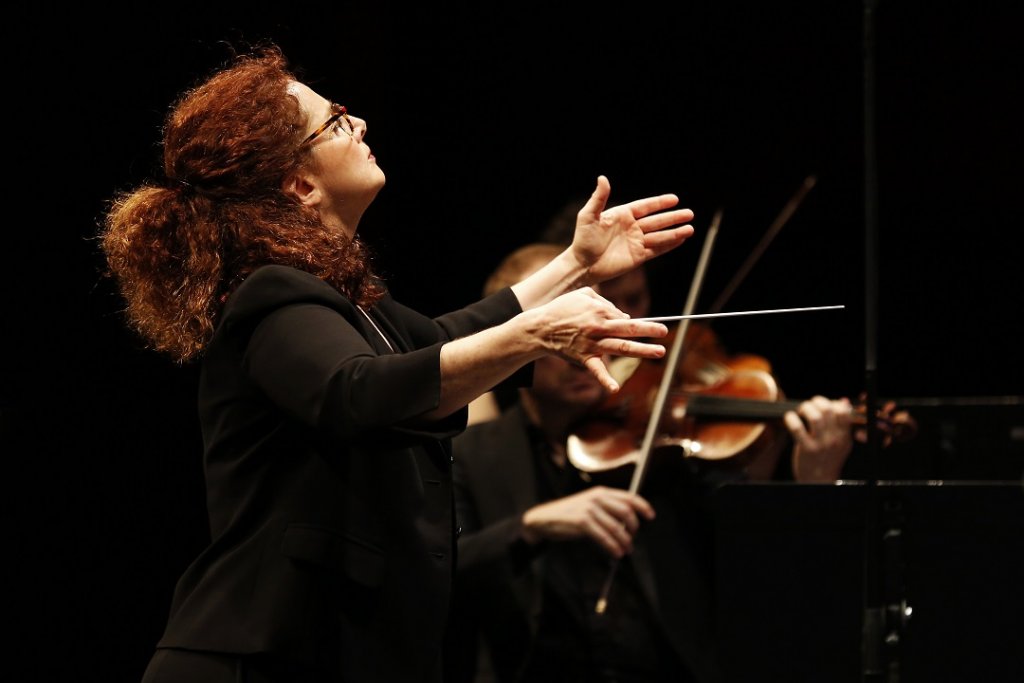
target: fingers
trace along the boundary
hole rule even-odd
[[[680,245],[695,233],[692,226],[687,225],[676,228],[646,234],[644,237],[645,258],[650,259],[660,255]]]
[[[584,366],[601,384],[606,390],[613,393],[619,390],[619,385],[610,374],[602,360],[602,356],[619,356],[656,359],[664,357],[666,351],[663,345],[646,341],[667,336],[668,328],[660,322],[633,320],[589,287],[560,296],[546,306],[545,317],[539,336],[547,352],[556,354],[570,361]]]
[[[847,399],[832,400],[819,395],[801,403],[798,409],[799,414],[803,417],[809,427],[810,434],[836,430],[840,428],[845,429],[850,425],[852,416],[852,407]]]
[[[829,412],[826,407],[816,400],[822,397],[816,397],[800,403],[796,411],[788,411],[784,416],[784,421],[797,445],[809,450],[815,449],[818,445],[815,436],[828,432]]]
[[[614,495],[612,499],[620,501],[627,506],[635,523],[631,528],[634,532],[638,530],[639,526],[639,520],[637,515],[649,521],[653,520],[656,515],[654,508],[647,500],[639,495],[616,489],[612,489],[605,487],[597,487],[603,490],[611,491]]]
[[[586,216],[592,220],[597,220],[606,207],[608,199],[610,195],[610,184],[606,176],[600,175],[597,179],[597,183],[594,191],[578,215]]]
[[[678,195],[668,193],[632,201],[622,206],[630,211],[635,218],[642,218],[656,212],[663,211],[677,205],[679,201]],[[692,220],[692,212],[691,217],[685,220]],[[685,209],[682,211],[689,211]]]
[[[613,207],[604,212],[601,217],[607,224],[632,225],[639,227],[644,236],[644,246],[649,249],[662,248],[668,245],[676,245],[693,234],[694,228],[688,224],[695,217],[691,209],[680,209],[651,215],[641,214],[630,208],[641,202],[635,202],[629,205]],[[671,206],[677,201],[674,195],[665,195],[673,198]],[[641,200],[647,202],[652,200]]]
[[[830,400],[820,395],[801,403],[796,412],[790,411],[783,418],[794,439],[794,471],[798,481],[833,481],[838,477],[847,456],[852,448],[853,437],[850,428],[852,421],[852,409],[848,399]]]
[[[606,321],[602,326],[602,330],[608,336],[643,338],[659,338],[667,336],[668,328],[663,323],[649,320],[640,320],[630,319],[628,315],[624,318]]]
[[[693,234],[694,228],[689,224],[694,218],[694,212],[689,209],[680,209],[647,216],[636,222],[645,235],[644,242],[646,247],[652,248],[664,241],[683,239]]]
[[[827,409],[827,405],[823,405],[817,400],[822,397],[814,397],[812,399],[802,402],[797,411],[804,419],[809,426],[808,432],[816,434],[825,431],[830,419]]]
[[[598,381],[607,392],[614,393],[619,392],[620,386],[616,379],[611,375],[604,361],[604,355],[627,357],[655,359],[663,357],[666,352],[664,346],[623,339],[604,339],[597,343],[598,348],[603,350],[602,355],[593,355],[584,359],[582,364]]]
[[[610,374],[602,359],[597,356],[592,356],[584,360],[583,365],[598,381],[604,389],[610,393],[615,393],[619,391],[620,386],[616,380]]]
[[[633,551],[633,535],[626,525],[607,512],[598,508],[594,512],[586,530],[589,536],[608,552],[612,557],[619,558]]]
[[[661,255],[679,246],[695,233],[694,228],[688,223],[694,219],[694,212],[689,209],[681,209],[648,216],[636,222],[643,232],[644,258],[648,260]]]
[[[794,411],[787,411],[784,415],[783,420],[793,439],[799,445],[804,446],[808,445],[809,435],[805,426],[799,415]]]
[[[606,355],[654,359],[662,358],[665,354],[665,347],[659,344],[616,338],[604,338],[597,343],[597,349]]]
[[[646,233],[661,230],[667,227],[692,221],[694,217],[693,210],[686,208],[667,211],[679,203],[679,197],[672,192],[636,200],[608,209],[609,212],[622,213],[621,218],[634,222]],[[610,194],[610,184],[604,175],[598,177],[597,187],[581,212],[590,217],[597,217],[604,211]]]
[[[677,210],[659,213],[647,216],[637,221],[640,228],[646,233],[652,233],[674,225],[689,223],[694,217],[694,212],[687,208]]]
[[[641,525],[641,517],[650,520],[654,518],[654,511],[648,502],[639,496],[622,490],[603,487],[596,487],[587,492],[594,504],[590,511],[586,526],[589,535],[614,557],[619,558],[633,551],[633,540]]]
[[[606,320],[594,328],[590,335],[596,339],[616,339],[620,340],[633,339],[656,339],[666,337],[669,329],[662,323],[656,321],[631,319],[627,317],[625,318]]]
[[[561,541],[589,538],[614,557],[620,557],[632,551],[633,539],[641,524],[641,519],[652,520],[655,515],[653,507],[638,495],[620,489],[597,486],[585,491],[535,506],[523,515],[524,532],[531,538]]]

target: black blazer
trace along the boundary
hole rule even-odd
[[[165,633],[157,646],[231,653],[270,653],[322,669],[347,681],[439,681],[439,652],[448,605],[454,558],[450,438],[465,426],[465,410],[433,424],[415,418],[438,405],[440,393],[440,348],[445,341],[503,322],[522,310],[509,289],[460,311],[431,321],[386,297],[366,314],[322,280],[293,268],[269,265],[251,274],[232,295],[204,358],[199,394],[211,543],[182,576],[176,588]]]
[[[475,623],[487,645],[494,672],[498,681],[513,681],[526,660],[537,632],[542,611],[544,548],[528,549],[520,539],[522,513],[541,502],[537,487],[537,472],[526,430],[526,416],[518,404],[493,421],[471,426],[454,440],[454,474],[457,518],[464,531],[459,539],[457,586],[459,619],[452,625],[453,637],[473,643]],[[641,492],[655,505],[657,519],[643,525],[636,537],[630,560],[647,599],[654,605],[662,629],[684,662],[701,682],[718,680],[713,642],[712,588],[709,574],[710,562],[708,542],[710,527],[700,482],[679,471]],[[466,660],[452,669],[465,678]]]

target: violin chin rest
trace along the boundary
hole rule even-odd
[[[638,453],[633,442],[624,443],[620,435],[613,434],[607,437],[584,441],[577,434],[572,434],[567,438],[566,449],[566,455],[570,462],[579,470],[583,472],[605,472],[637,462]]]

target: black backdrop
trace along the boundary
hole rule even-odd
[[[9,212],[2,429],[16,507],[17,599],[26,599],[24,634],[55,648],[25,679],[135,680],[162,626],[173,581],[205,539],[199,440],[194,411],[195,372],[153,355],[126,330],[92,238],[108,197],[156,172],[159,128],[169,100],[227,57],[227,45],[274,38],[316,89],[369,121],[368,141],[389,181],[360,227],[396,297],[427,313],[438,314],[472,300],[503,253],[532,239],[565,202],[589,194],[598,173],[610,176],[613,203],[673,191],[697,213],[695,238],[653,266],[656,314],[679,313],[710,217],[720,207],[725,215],[698,309],[709,306],[804,179],[813,174],[816,186],[724,308],[733,310],[844,304],[844,311],[722,320],[714,327],[730,349],[767,356],[789,396],[856,395],[864,385],[865,260],[862,3],[801,1],[778,3],[674,3],[661,10],[635,3],[577,11],[527,3],[408,8],[340,3],[268,9],[256,3],[140,6],[133,13],[37,11],[8,23],[9,140],[17,154],[7,174]],[[877,351],[880,394],[895,397],[981,398],[1024,394],[1019,345],[1024,299],[1020,278],[1021,74],[1017,37],[1022,11],[917,1],[882,2],[876,17],[879,184]]]

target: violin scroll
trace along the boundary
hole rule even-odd
[[[882,445],[887,447],[895,442],[904,442],[912,439],[917,435],[917,421],[905,410],[898,410],[895,401],[887,401],[876,411],[875,422],[876,427],[883,436]],[[865,400],[866,396],[862,393],[859,398],[861,402],[855,407],[854,426],[854,438],[861,443],[867,443],[867,421]]]

